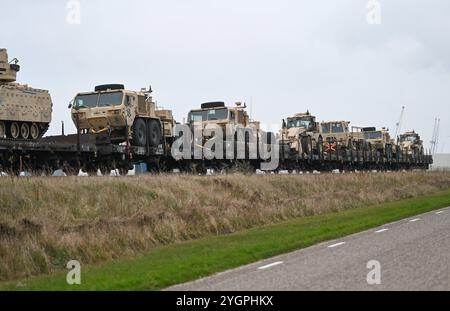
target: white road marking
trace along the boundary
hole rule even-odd
[[[328,248],[333,248],[344,244],[347,242],[341,242],[331,245],[329,245]]]
[[[410,222],[416,222],[422,220],[420,218],[416,218],[409,221]]]
[[[436,212],[436,214],[441,214],[445,212],[443,211],[440,211]]]
[[[390,229],[385,228],[375,231],[375,233],[381,233],[389,230]]]
[[[279,261],[269,264],[268,264],[257,268],[261,270],[263,269],[266,269],[274,266],[279,265],[283,263],[283,261]]]

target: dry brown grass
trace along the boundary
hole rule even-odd
[[[157,246],[211,235],[224,234],[260,225],[273,223],[293,218],[349,209],[428,194],[450,188],[450,173],[436,172],[432,173],[385,173],[369,174],[282,176],[276,175],[256,176],[234,175],[207,177],[179,176],[150,176],[117,178],[113,177],[65,178],[0,178],[0,280],[11,280],[44,273],[63,267],[69,259],[77,259],[84,263],[98,263],[120,257],[130,257]]]

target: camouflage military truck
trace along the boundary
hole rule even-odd
[[[353,129],[358,129],[361,137],[369,146],[372,150],[383,153],[395,144],[394,140],[390,136],[389,131],[385,128],[380,129],[382,130],[377,130],[376,127],[365,127],[359,128],[354,126]]]
[[[224,128],[227,125],[241,125],[245,127],[250,126],[251,123],[256,124],[258,122],[251,122],[247,113],[245,110],[246,106],[244,106],[239,102],[236,103],[235,107],[226,107],[224,102],[209,102],[201,105],[201,109],[195,109],[190,111],[188,115],[188,123],[191,125],[196,124],[194,123],[200,124],[204,127],[209,124],[216,124]]]
[[[342,150],[359,150],[364,143],[364,140],[360,134],[350,131],[349,127],[350,121],[328,121],[326,122],[320,122],[320,133],[317,134],[319,143],[323,142],[325,152],[333,152],[339,149]]]
[[[409,155],[417,155],[415,156],[422,155],[424,154],[423,142],[418,134],[414,131],[409,131],[411,132],[406,132],[400,135],[399,140],[400,149],[402,153],[405,153]]]
[[[359,133],[359,137],[363,142],[366,147],[366,150],[371,152],[378,157],[386,156],[387,159],[391,159],[395,157],[397,150],[395,142],[390,136],[389,131],[385,128],[380,129],[382,130],[377,130],[376,127],[352,127],[352,130],[355,134],[354,135],[355,139]]]
[[[74,124],[82,131],[94,134],[108,133],[111,141],[118,142],[130,141],[131,145],[156,147],[161,144],[163,138],[172,139],[173,135],[173,127],[175,123],[171,110],[157,110],[156,105],[151,96],[151,89],[147,90],[135,91],[126,90],[123,85],[117,84],[95,86],[95,92],[78,93],[70,106]]]
[[[297,113],[292,117],[288,117],[286,121],[284,119],[280,135],[281,143],[288,148],[288,150],[296,153],[297,155],[305,157],[312,155],[317,145],[318,135],[318,125],[316,121],[316,117],[312,115],[308,111],[305,113]]]
[[[203,130],[207,125],[212,124],[217,125],[222,128],[224,139],[226,138],[226,127],[231,125],[231,129],[235,129],[238,127],[250,128],[255,130],[259,130],[260,122],[251,120],[250,119],[245,109],[247,105],[241,105],[243,103],[237,102],[234,107],[227,107],[224,102],[209,102],[201,105],[201,109],[195,109],[190,111],[188,115],[188,123],[191,127],[200,126]],[[204,138],[208,139],[207,135],[203,134]]]
[[[227,141],[227,128],[233,132],[236,145],[235,148],[245,148],[246,158],[249,156],[249,150],[257,150],[257,145],[256,144],[259,131],[260,123],[257,121],[250,120],[249,116],[245,109],[246,105],[239,102],[236,103],[234,107],[226,106],[224,102],[209,102],[201,105],[200,109],[191,110],[188,115],[188,123],[192,130],[202,129],[203,133],[201,138],[195,136],[194,146],[200,147],[205,151],[209,150],[204,149],[205,143],[215,135],[214,131],[212,131],[208,134],[203,131],[208,125],[216,125],[221,128],[224,141]],[[229,140],[224,146],[228,149],[231,149]],[[239,127],[243,131],[236,131]],[[215,146],[210,150],[214,151]]]
[[[47,130],[51,120],[52,110],[52,101],[48,90],[37,89],[21,84],[15,83],[17,73],[20,69],[17,58],[9,62],[6,49],[0,49],[0,138],[25,139],[31,139],[35,140],[43,136]]]

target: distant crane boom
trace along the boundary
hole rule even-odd
[[[395,136],[394,136],[398,143],[398,137],[400,133],[403,120],[405,108],[405,106],[402,106],[401,113],[398,122],[396,123],[396,127]]]
[[[440,120],[439,118],[435,118],[435,120],[432,137],[431,144],[431,154],[434,155],[438,149],[439,140],[440,130]]]

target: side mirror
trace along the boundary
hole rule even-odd
[[[71,109],[73,105],[72,104],[71,102],[68,106],[68,109]]]

